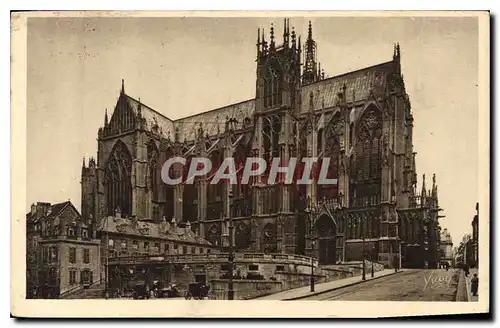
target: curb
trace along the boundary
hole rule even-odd
[[[468,280],[470,280],[465,276],[465,272],[464,275],[466,290],[466,298],[467,302],[471,302],[471,291],[470,289],[471,287]]]
[[[459,270],[458,276],[457,288],[457,292],[455,298],[455,302],[470,302],[469,285],[468,287],[467,279],[465,276],[464,272],[461,270]]]
[[[387,277],[403,272],[405,270],[401,270],[397,272],[392,272],[392,273],[381,276],[375,277],[364,281],[362,280],[352,283],[337,287],[319,292],[316,292],[311,294],[290,298],[281,300],[284,301],[288,301],[299,300],[301,299],[319,295],[336,290],[337,290],[348,287],[353,286],[371,281],[376,280],[380,278]]]

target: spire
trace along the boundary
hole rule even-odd
[[[308,84],[313,83],[317,81],[320,75],[316,66],[317,65],[316,60],[316,56],[317,46],[315,42],[312,37],[312,25],[310,20],[309,22],[308,37],[305,45],[304,46],[304,70],[302,78],[302,84]]]
[[[260,37],[260,28],[258,28],[258,37],[256,46],[257,48],[257,58],[259,57],[260,53],[260,46],[261,42]]]
[[[266,30],[262,29],[262,45],[261,50],[262,48],[262,53],[264,53],[264,55],[267,51],[267,43],[265,39],[265,31]]]
[[[121,92],[122,94],[125,93],[124,88],[124,79],[122,79]]]
[[[296,36],[293,26],[292,28],[291,36],[292,44],[292,48],[295,49],[296,47]]]
[[[285,18],[284,21],[284,28],[283,37],[284,47],[287,48],[289,47],[289,34],[290,36],[289,29],[289,19]]]
[[[271,23],[270,38],[270,50],[273,51],[275,50],[275,45],[274,28],[273,23]]]
[[[83,157],[83,161],[82,165],[83,169],[85,166],[85,157]]]
[[[422,186],[421,195],[421,200],[423,206],[425,204],[426,192],[425,178],[425,174],[423,174]]]
[[[399,73],[400,71],[400,63],[401,59],[400,52],[400,47],[399,43],[396,43],[394,46],[393,60],[397,65],[397,69]]]
[[[433,182],[432,189],[432,195],[434,198],[436,191],[437,186],[436,183],[436,174],[433,174],[433,179],[432,177]]]
[[[107,108],[105,109],[105,113],[104,126],[106,127],[108,124],[108,119]]]

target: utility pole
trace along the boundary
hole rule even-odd
[[[313,220],[314,215],[312,209],[312,205],[310,200],[308,196],[306,211],[306,212],[309,217],[310,224],[310,228],[309,232],[311,241],[311,263],[310,284],[310,291],[313,292],[315,291],[314,268],[314,257],[315,249],[314,228],[314,218]]]
[[[109,274],[108,270],[109,264],[109,233],[107,229],[108,221],[108,217],[106,217],[102,228],[103,230],[102,231],[106,233],[106,236],[105,241],[106,245],[105,249],[106,251],[104,255],[105,255],[104,262],[105,267],[105,271],[104,286],[105,286],[104,290],[104,294],[105,298],[108,298],[108,284]]]
[[[362,220],[360,223],[362,238],[362,256],[362,280],[364,281],[366,280],[366,276],[365,259],[365,237],[364,224],[364,220],[360,219]]]
[[[228,215],[229,219],[229,253],[228,257],[229,263],[229,270],[228,293],[228,300],[234,300],[233,279],[234,262],[233,243],[233,230],[234,228],[232,218],[232,211],[233,193],[231,188],[229,191],[229,211]]]

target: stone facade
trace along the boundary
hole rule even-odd
[[[191,222],[194,231],[216,247],[228,246],[229,217],[233,218],[235,226],[234,245],[238,251],[311,255],[318,258],[322,264],[370,258],[391,267],[397,264],[410,267],[437,267],[439,260],[438,229],[439,210],[436,180],[434,175],[432,190],[426,189],[424,176],[421,193],[416,190],[417,179],[413,141],[414,120],[401,69],[402,58],[399,44],[395,45],[391,61],[328,78],[318,62],[318,52],[311,25],[304,45],[285,20],[282,43],[278,44],[272,27],[269,38],[259,31],[256,56],[256,83],[255,98],[177,120],[171,120],[127,94],[123,82],[111,119],[105,112],[104,125],[99,129],[97,160],[92,159],[82,167],[82,214],[97,222],[119,210],[123,217],[156,222],[176,220],[180,223]],[[327,163],[327,177],[338,181],[338,185],[318,185],[316,175],[310,185],[289,185],[281,176],[276,184],[267,184],[269,171],[245,184],[232,185],[225,181],[210,185],[215,170],[196,179],[194,184],[167,185],[162,182],[161,169],[166,160],[178,156],[186,158],[186,165],[175,163],[169,171],[170,178],[185,177],[192,157],[210,157],[215,169],[227,157],[235,157],[239,180],[246,157],[259,157],[265,159],[269,166],[274,158],[286,163],[292,158],[318,157],[320,163]]]
[[[99,241],[95,239],[90,225],[80,215],[70,201],[52,205],[48,203],[38,203],[32,206],[31,212],[27,214],[27,242],[29,246],[27,254],[27,273],[28,283],[27,298],[56,298],[68,291],[81,288],[85,285],[99,280],[100,276],[99,257]]]
[[[453,266],[454,259],[453,248],[453,242],[450,234],[446,228],[442,231],[440,241],[441,260],[441,264],[449,263],[448,264],[448,265]]]

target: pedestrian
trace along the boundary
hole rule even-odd
[[[465,264],[464,267],[465,276],[467,277],[469,273],[469,265],[467,264]]]
[[[471,291],[473,296],[477,296],[478,290],[478,279],[477,274],[474,274],[473,278],[471,280]]]

